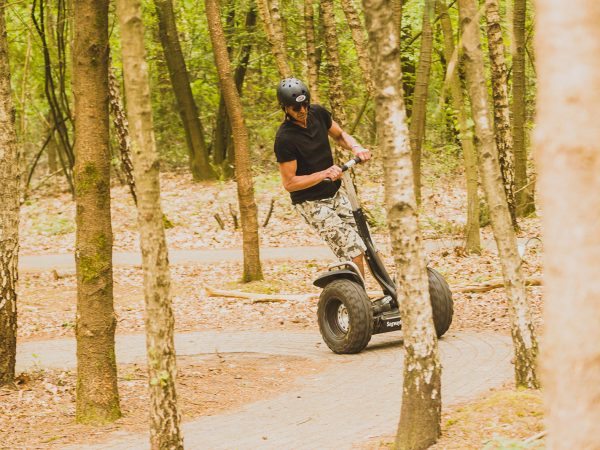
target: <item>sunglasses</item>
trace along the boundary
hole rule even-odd
[[[303,108],[309,109],[309,102],[301,102],[303,103],[292,105],[291,106],[292,110],[296,112],[302,111],[300,110]]]

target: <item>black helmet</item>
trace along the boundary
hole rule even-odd
[[[306,102],[310,103],[310,92],[304,83],[298,79],[293,77],[283,79],[279,84],[277,88],[277,97],[280,105],[283,109],[287,106],[291,106]]]

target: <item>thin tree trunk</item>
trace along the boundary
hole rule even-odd
[[[305,35],[307,58],[308,86],[311,93],[311,101],[316,104],[320,103],[318,88],[319,73],[318,68],[316,44],[313,0],[304,0]]]
[[[77,346],[77,383],[76,420],[80,423],[100,424],[114,421],[121,416],[117,386],[117,372],[115,356],[115,333],[116,321],[113,304],[112,251],[113,238],[112,234],[110,204],[110,171],[108,89],[108,0],[80,0],[75,3],[74,55],[73,60],[73,90],[76,114],[75,141],[76,162],[74,172],[77,229],[76,234],[77,314],[76,330]]]
[[[494,126],[496,143],[505,192],[513,226],[517,229],[516,210],[513,191],[514,181],[514,166],[513,143],[510,118],[507,69],[505,61],[505,51],[501,26],[498,0],[485,0],[486,11],[487,31],[490,60],[494,113]]]
[[[135,182],[133,174],[133,168],[131,154],[131,145],[128,122],[122,103],[118,82],[113,68],[109,66],[109,105],[110,111],[113,116],[113,123],[117,134],[117,138],[119,145],[119,154],[122,168],[134,202],[137,206],[137,199]]]
[[[327,65],[329,77],[329,98],[331,106],[333,119],[343,128],[347,125],[347,118],[344,106],[344,100],[343,87],[340,63],[339,48],[335,18],[334,0],[324,0],[320,2],[323,21],[325,40],[325,44],[327,59]],[[335,150],[336,156],[338,160],[346,160],[352,157],[351,153],[336,145]]]
[[[525,65],[526,61],[525,44],[525,28],[527,0],[514,0],[513,19],[512,94],[513,98],[512,109],[512,127],[514,158],[514,187],[517,215],[521,217],[528,215],[535,211],[532,190],[526,187],[527,183],[527,145],[525,124],[526,120],[526,80]]]
[[[205,138],[197,106],[193,97],[189,78],[178,35],[172,0],[154,0],[158,20],[159,34],[178,107],[180,116],[183,124],[188,147],[190,168],[195,180],[201,180],[214,178],[215,174],[210,166]]]
[[[600,9],[598,3],[581,0],[567,2],[555,0],[538,1],[535,46],[539,76],[535,154],[539,170],[539,190],[543,214],[542,219],[544,242],[544,336],[541,359],[548,434],[545,445],[550,449],[595,449],[599,448],[600,422],[600,345],[600,278],[597,273],[600,263],[600,130],[597,123],[600,112],[600,92],[596,88],[600,83],[600,66],[598,55]]]
[[[453,107],[457,114],[459,133],[465,164],[465,169],[467,192],[467,221],[465,233],[466,237],[466,252],[471,253],[480,253],[481,248],[480,237],[480,230],[478,182],[477,154],[472,135],[472,129],[469,125],[469,117],[465,105],[463,91],[458,70],[459,60],[454,43],[454,35],[445,0],[438,0],[440,19],[444,42],[444,56],[449,65],[449,69],[447,73],[447,81],[450,85]]]
[[[365,81],[366,88],[369,95],[372,95],[374,87],[371,72],[371,68],[369,63],[369,59],[365,31],[357,11],[353,3],[353,0],[341,0],[341,4],[348,23],[358,58],[358,63]]]
[[[248,133],[244,122],[242,104],[236,89],[227,52],[227,46],[221,22],[217,0],[205,0],[207,19],[222,93],[224,97],[232,128],[235,151],[235,171],[238,190],[238,197],[241,219],[243,239],[243,270],[242,281],[246,282],[263,279],[260,260],[257,209],[255,202],[249,150]]]
[[[144,282],[146,342],[150,399],[150,440],[152,449],[183,449],[183,439],[179,429],[180,417],[177,407],[176,382],[176,361],[174,341],[174,318],[171,304],[168,253],[163,221],[163,214],[160,203],[159,169],[159,159],[154,137],[148,68],[146,61],[144,45],[144,31],[141,8],[141,0],[117,0],[117,9],[122,39],[123,65],[129,122],[131,126],[131,139],[135,180],[139,188],[138,213]]]
[[[377,115],[379,124],[380,141],[384,156],[386,206],[393,250],[399,281],[397,285],[403,323],[403,337],[405,353],[403,394],[400,420],[396,440],[396,449],[425,449],[435,442],[440,434],[441,400],[441,367],[438,356],[437,340],[434,328],[430,303],[425,260],[418,228],[416,197],[413,188],[410,143],[402,91],[402,77],[399,53],[399,42],[393,17],[389,14],[390,0],[363,0],[367,26],[369,32],[371,63],[375,73]]]
[[[422,32],[420,54],[416,75],[415,88],[413,97],[412,112],[409,131],[412,155],[414,187],[417,203],[420,204],[421,200],[421,168],[422,146],[425,137],[426,123],[427,102],[432,56],[433,41],[432,22],[432,18],[434,10],[434,0],[425,0],[422,25]]]
[[[512,337],[515,354],[515,377],[517,386],[521,387],[538,388],[539,384],[536,372],[536,362],[538,350],[529,304],[527,299],[520,257],[517,250],[517,242],[502,184],[502,180],[490,113],[484,69],[483,53],[481,49],[481,38],[479,28],[478,6],[475,0],[459,0],[459,7],[468,89],[471,99],[471,105],[476,134],[479,142],[479,160],[484,189],[490,210],[492,226],[501,262],[506,291],[509,298]]]
[[[229,177],[233,174],[234,162],[234,154],[233,143],[231,135],[231,127],[227,113],[224,99],[221,94],[217,116],[217,121],[215,127],[215,138],[213,141],[213,156],[215,164],[222,166],[224,176]],[[239,56],[236,58],[239,62],[235,70],[234,77],[237,90],[241,97],[241,93],[249,61],[252,48],[252,44],[244,44],[239,51]],[[247,33],[253,30],[256,24],[257,14],[255,6],[252,2],[246,16],[244,29]],[[228,47],[228,53],[231,57],[230,47]]]
[[[276,20],[280,20],[279,15],[272,17],[271,8],[269,4],[269,0],[256,0],[259,14],[264,27],[267,38],[272,50],[279,73],[281,78],[291,77],[292,73],[288,60],[286,49],[285,40],[280,24],[275,22]]]
[[[0,0],[0,386],[13,382],[15,374],[17,327],[17,295],[19,235],[19,209],[20,175],[16,134],[15,129],[15,111],[11,95],[10,72],[5,14],[6,0]]]
[[[343,106],[344,100],[341,71],[340,66],[339,48],[335,18],[334,4],[333,0],[325,0],[320,2],[322,14],[325,37],[325,44],[329,77],[329,99],[331,104],[333,119],[343,128],[346,124],[346,114]]]

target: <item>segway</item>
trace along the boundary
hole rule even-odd
[[[400,330],[402,326],[395,283],[387,272],[372,240],[364,213],[360,205],[352,182],[347,171],[362,160],[355,158],[342,165],[344,183],[359,233],[366,246],[365,259],[371,273],[381,287],[384,295],[372,301],[367,294],[364,280],[357,266],[351,261],[338,262],[329,266],[328,271],[320,275],[313,284],[323,289],[318,304],[318,323],[323,340],[332,351],[339,354],[352,354],[361,352],[368,344],[372,335]],[[438,272],[428,267],[429,288],[433,317],[436,333],[439,339],[449,329],[453,316],[453,300],[448,284]]]

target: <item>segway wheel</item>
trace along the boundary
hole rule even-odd
[[[334,352],[340,354],[351,354],[358,353],[366,347],[373,332],[373,318],[372,305],[363,287],[353,281],[346,279],[337,279],[328,284],[322,292],[319,300],[317,313],[320,332],[327,346]]]
[[[453,301],[451,292],[447,283],[439,272],[431,268],[428,268],[429,288],[430,298],[432,309],[432,314],[437,336],[439,338],[443,336],[449,328],[452,322],[453,316]]]

